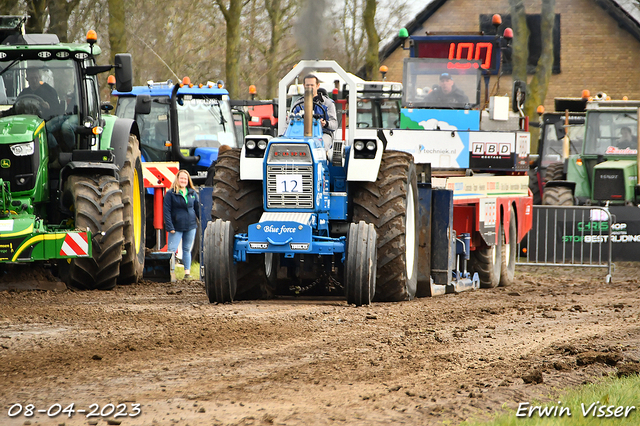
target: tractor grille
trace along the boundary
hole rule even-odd
[[[314,207],[313,192],[313,166],[267,165],[267,208],[311,209]],[[298,193],[278,193],[276,187],[277,175],[295,175],[302,175],[302,192]]]
[[[624,175],[623,170],[615,169],[597,169],[594,174],[594,200],[625,200],[625,194]]]
[[[12,152],[9,144],[0,144],[0,162],[2,166],[0,168],[0,178],[5,182],[9,182],[10,186],[11,192],[16,192],[32,190],[36,182],[36,174],[40,163],[38,146],[36,142],[34,154],[26,156],[15,156]]]

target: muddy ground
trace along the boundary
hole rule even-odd
[[[636,368],[640,359],[640,264],[618,265],[611,284],[605,284],[602,269],[517,269],[515,286],[356,308],[339,299],[286,298],[221,305],[208,304],[202,282],[146,283],[118,288],[110,292],[42,291],[0,291],[0,425],[80,425],[93,424],[152,425],[421,425],[454,424],[471,417],[482,417],[501,409],[541,398],[556,390],[596,380],[603,375]],[[74,403],[74,415],[48,416]],[[32,403],[36,414],[10,416]],[[121,414],[140,414],[113,418],[111,403]],[[86,418],[92,409],[99,416]]]

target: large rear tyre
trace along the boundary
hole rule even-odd
[[[93,257],[72,259],[69,266],[68,285],[80,289],[92,289],[109,290],[115,287],[120,271],[124,238],[123,232],[124,224],[123,212],[124,210],[119,183],[113,176],[70,176],[67,182],[67,187],[71,192],[73,200],[73,209],[75,213],[75,228],[80,229],[89,229],[92,235],[91,244]]]
[[[208,298],[211,303],[232,303],[237,291],[237,274],[233,255],[234,233],[230,222],[217,219],[209,223],[205,229],[203,253],[204,275],[205,288]]]
[[[533,195],[533,205],[540,205],[542,201],[539,182],[538,181],[538,175],[537,170],[528,170],[529,182],[529,187]]]
[[[383,153],[379,172],[375,182],[362,182],[356,186],[353,199],[354,208],[353,212],[354,222],[362,221],[374,224],[377,232],[377,269],[375,301],[397,301],[414,299],[416,293],[418,272],[418,257],[417,244],[418,240],[417,189],[417,177],[412,155],[404,152],[388,151]]]
[[[571,206],[575,205],[574,204],[574,198],[571,189],[566,187],[554,186],[555,187],[545,188],[543,196],[543,205]]]
[[[547,182],[554,181],[565,180],[564,173],[564,162],[554,162],[547,166],[545,175],[544,179],[545,183]]]
[[[377,257],[376,242],[377,237],[375,227],[371,224],[360,221],[359,223],[350,223],[347,241],[347,248],[344,272],[344,283],[347,302],[359,306],[370,304],[374,296],[376,288]]]
[[[498,286],[500,281],[502,262],[502,235],[501,233],[495,246],[485,246],[478,248],[470,253],[469,269],[472,274],[477,272],[479,276],[481,288],[494,288]]]
[[[510,210],[509,237],[509,243],[505,243],[504,223],[500,228],[500,237],[503,242],[501,253],[501,268],[499,286],[504,287],[513,285],[514,281],[517,250],[517,227],[515,210],[511,207]]]
[[[263,211],[262,181],[240,181],[240,149],[232,149],[219,154],[216,165],[216,170],[213,183],[211,220],[221,219],[230,222],[234,233],[247,233],[249,225],[259,221]],[[247,262],[238,265],[237,282],[237,299],[247,299],[268,298],[273,296],[274,288],[268,284],[265,274],[265,266],[264,255],[247,255]]]
[[[143,275],[145,251],[146,229],[145,198],[141,160],[141,154],[137,137],[132,134],[129,138],[125,162],[120,174],[120,188],[122,192],[122,200],[124,208],[124,246],[125,252],[122,257],[122,262],[120,268],[119,284],[126,284],[137,283]]]
[[[191,254],[192,263],[200,263],[201,259],[200,258],[200,253],[202,234],[201,222],[200,219],[197,219],[197,223],[196,234],[194,238],[194,242],[192,247]],[[201,207],[198,205],[194,206],[199,209]]]

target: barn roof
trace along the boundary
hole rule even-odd
[[[598,5],[617,21],[619,26],[627,31],[640,41],[640,3],[636,0],[594,0],[594,3]],[[423,26],[422,25],[448,0],[432,0],[429,4],[416,15],[405,27],[410,35]],[[393,39],[382,48],[379,53],[379,60],[381,62],[391,55],[391,54],[402,45],[402,40],[396,35]],[[364,71],[364,67],[356,74],[363,75]]]

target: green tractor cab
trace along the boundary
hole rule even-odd
[[[95,58],[100,52],[94,32],[90,30],[86,43],[60,43],[56,35],[48,34],[25,34],[23,29],[24,19],[1,17],[0,23],[0,130],[0,272],[3,283],[10,278],[7,270],[23,264],[39,263],[51,268],[67,284],[80,289],[111,289],[118,283],[136,282],[142,275],[144,256],[144,214],[142,176],[137,126],[130,120],[122,120],[110,115],[104,115],[100,102],[97,74],[114,69],[119,90],[130,90],[132,77],[131,57],[127,54],[116,55],[115,65],[96,65]]]

